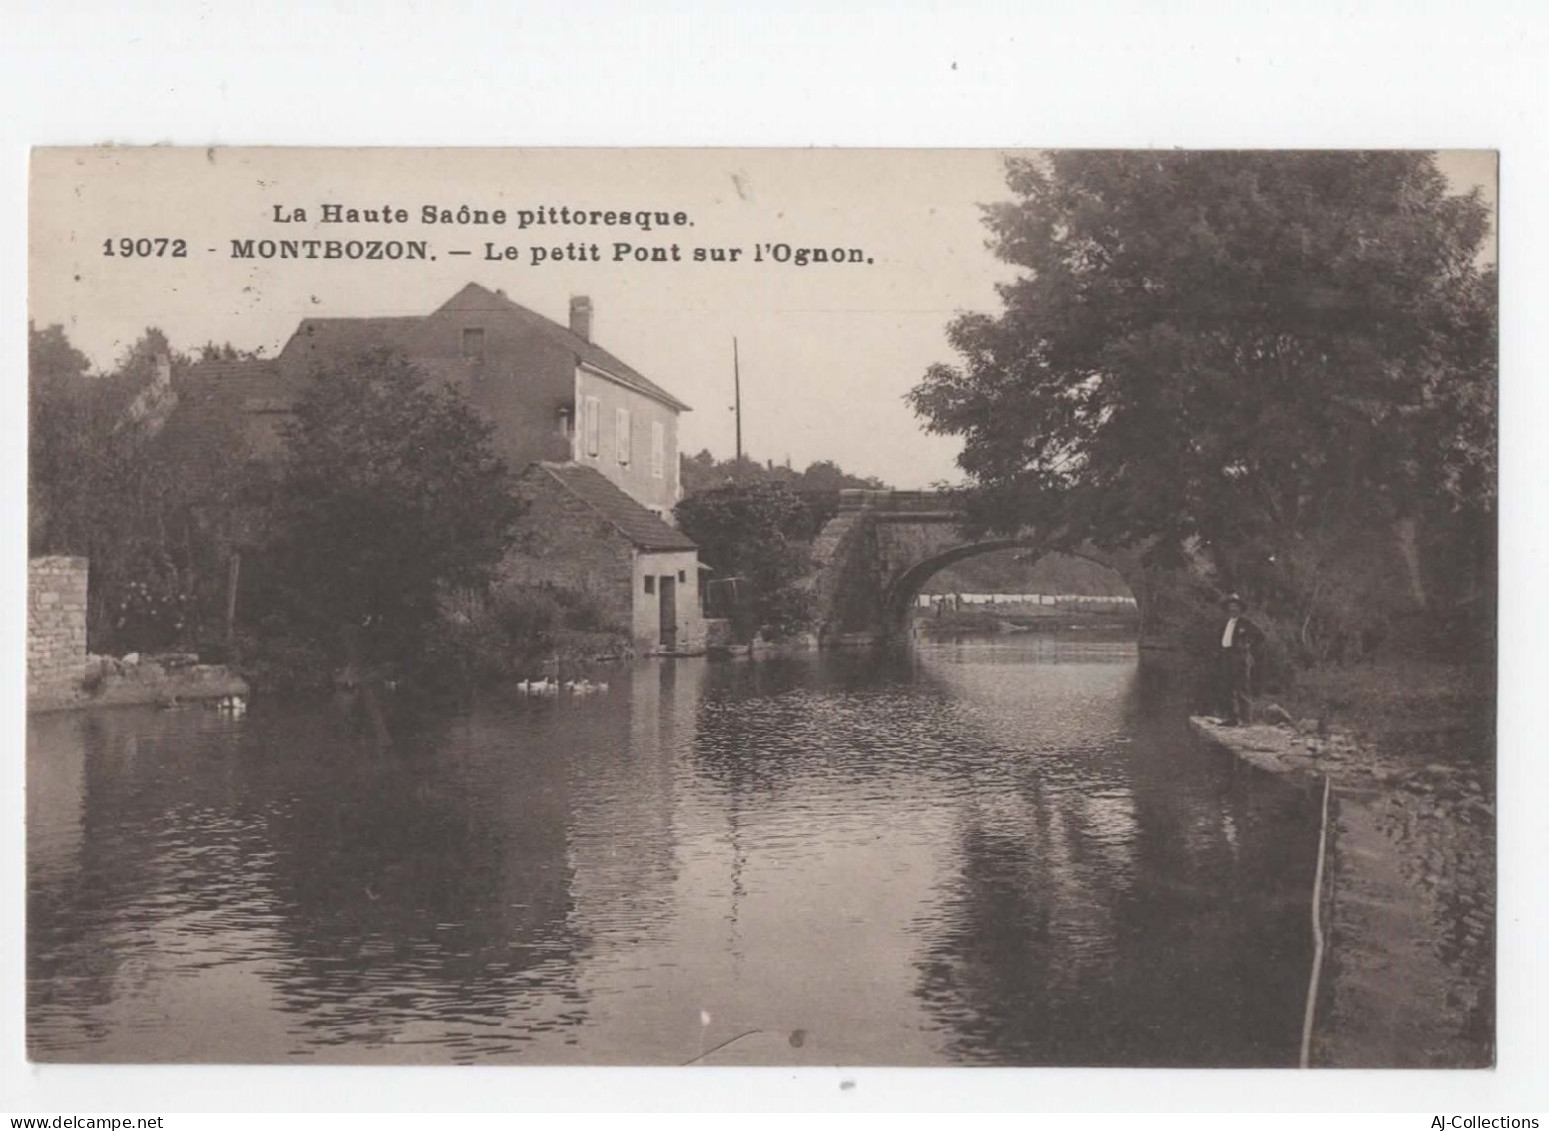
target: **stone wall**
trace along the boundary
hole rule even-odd
[[[68,695],[77,689],[85,667],[87,652],[86,620],[87,612],[88,561],[78,557],[50,556],[31,559],[29,563],[27,659],[29,700],[54,698]]]
[[[877,561],[874,524],[870,514],[857,511],[842,511],[823,527],[813,545],[811,553],[812,571],[807,583],[811,590],[819,638],[825,642],[844,634],[877,629],[884,617],[882,601],[886,580]]]
[[[515,585],[555,585],[585,592],[598,604],[608,622],[622,633],[630,634],[633,618],[634,547],[617,530],[550,477],[542,474],[525,477],[521,490],[529,505],[518,524],[515,544],[498,571],[499,582]]]

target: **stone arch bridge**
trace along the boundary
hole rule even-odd
[[[825,524],[813,546],[814,567],[812,583],[819,643],[825,646],[871,643],[899,637],[907,631],[909,612],[922,586],[936,572],[956,562],[985,553],[1012,548],[1045,553],[1056,548],[1034,530],[1014,537],[972,538],[963,533],[963,514],[952,494],[925,491],[845,490],[839,492],[839,512]],[[1059,551],[1085,558],[1114,570],[1126,582],[1139,607],[1142,647],[1171,647],[1175,644],[1171,607],[1182,594],[1175,572],[1144,567],[1138,552],[1062,546]]]

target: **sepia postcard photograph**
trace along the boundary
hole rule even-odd
[[[1454,149],[312,149],[109,146],[33,149],[28,200],[25,1055],[42,1064],[762,1066],[1483,1069],[1496,1065],[1497,153]]]

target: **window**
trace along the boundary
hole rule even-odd
[[[686,583],[686,571],[680,570],[677,575],[677,580],[681,583]]]
[[[630,410],[626,408],[617,408],[616,413],[616,456],[618,464],[626,466],[630,463],[631,455],[631,428],[632,424]]]
[[[653,421],[651,428],[651,473],[653,478],[659,479],[664,477],[665,458],[665,430],[663,424],[658,421]]]
[[[656,580],[654,576],[648,575],[644,579],[644,590],[647,595],[654,594],[656,590]]]
[[[462,329],[461,350],[462,358],[469,359],[483,360],[485,356],[485,333],[483,328],[477,327],[470,327]]]
[[[600,405],[597,397],[587,396],[584,400],[584,426],[585,448],[586,454],[594,458],[599,455],[600,447]]]

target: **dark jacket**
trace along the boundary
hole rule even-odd
[[[1265,638],[1263,632],[1247,616],[1239,616],[1233,635],[1232,651],[1256,651],[1262,644]],[[1218,621],[1215,637],[1217,644],[1224,636],[1227,623],[1232,618],[1228,616]]]

